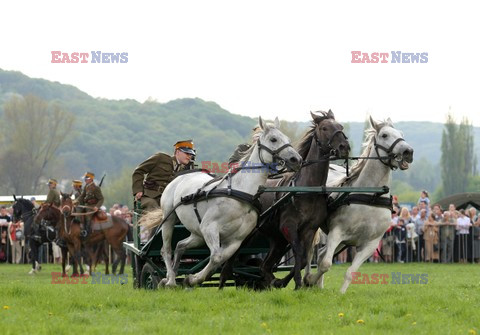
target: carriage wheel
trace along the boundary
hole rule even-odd
[[[146,263],[143,267],[140,277],[140,287],[149,290],[156,290],[160,281],[160,277],[154,269],[149,263]]]

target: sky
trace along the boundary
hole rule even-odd
[[[332,109],[340,122],[364,121],[368,114],[378,121],[390,117],[394,121],[423,121],[444,122],[449,109],[459,122],[465,116],[476,126],[480,126],[480,63],[476,57],[480,54],[478,9],[474,2],[458,1],[327,1],[244,0],[240,1],[185,0],[181,1],[7,1],[0,2],[2,41],[0,51],[0,69],[19,71],[29,76],[72,85],[94,97],[112,99],[155,100],[162,103],[181,98],[198,98],[215,102],[232,113],[254,117],[278,118],[290,121],[308,121],[311,111]],[[89,53],[88,63],[52,63],[52,51]],[[128,53],[128,63],[91,63],[91,51],[106,53]],[[389,54],[388,63],[352,63],[352,50],[370,54],[376,52]],[[428,53],[427,63],[392,63],[392,50],[407,53]]]

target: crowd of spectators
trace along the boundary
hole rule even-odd
[[[480,263],[480,220],[475,207],[457,210],[454,204],[450,204],[448,209],[444,210],[437,204],[432,205],[426,191],[422,191],[417,203],[411,209],[399,206],[398,201],[394,204],[391,223],[378,248],[384,256],[385,262],[436,262],[447,263],[458,262],[463,263],[471,261]]]

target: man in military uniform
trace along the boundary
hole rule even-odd
[[[74,199],[76,199],[80,197],[82,193],[82,186],[83,182],[80,180],[73,180],[72,183]]]
[[[193,161],[196,153],[194,149],[193,140],[187,140],[185,141],[178,141],[174,146],[174,155],[172,156],[162,152],[156,153],[140,164],[134,171],[132,175],[132,190],[136,201],[140,201],[143,210],[148,211],[159,207],[161,196],[165,188],[174,178],[177,172],[193,168]]]
[[[86,184],[80,196],[74,200],[74,204],[78,204],[89,207],[85,209],[88,212],[97,212],[104,202],[104,198],[102,193],[101,188],[94,183],[94,179],[95,175],[91,172],[87,172],[84,177],[85,183]],[[87,235],[90,229],[90,222],[92,217],[94,213],[84,216],[84,218],[86,227],[82,232],[83,237]]]
[[[52,204],[56,206],[56,207],[60,207],[60,193],[56,188],[57,184],[57,180],[55,179],[49,179],[48,183],[47,184],[49,188],[49,191],[46,199],[44,203],[48,204]]]
[[[235,163],[238,163],[243,156],[246,151],[250,149],[253,144],[257,141],[260,136],[261,129],[259,125],[256,125],[252,130],[252,137],[251,144],[245,143],[239,144],[229,159],[228,164],[229,162],[229,166]]]
[[[47,184],[49,188],[49,193],[48,191],[47,197],[44,203],[44,204],[48,204],[53,205],[57,207],[60,207],[60,193],[56,188],[57,184],[57,180],[52,178],[50,179],[49,179]],[[54,242],[60,247],[66,247],[66,244],[64,240],[59,237],[59,233],[57,228],[55,228],[56,237]]]

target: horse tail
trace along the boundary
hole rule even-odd
[[[142,216],[138,223],[139,223],[139,225],[144,227],[148,229],[151,229],[162,224],[163,222],[163,212],[161,208],[148,212]]]
[[[314,237],[312,247],[314,247],[319,244],[321,240],[321,236],[322,232],[321,229],[318,229],[315,234]]]

